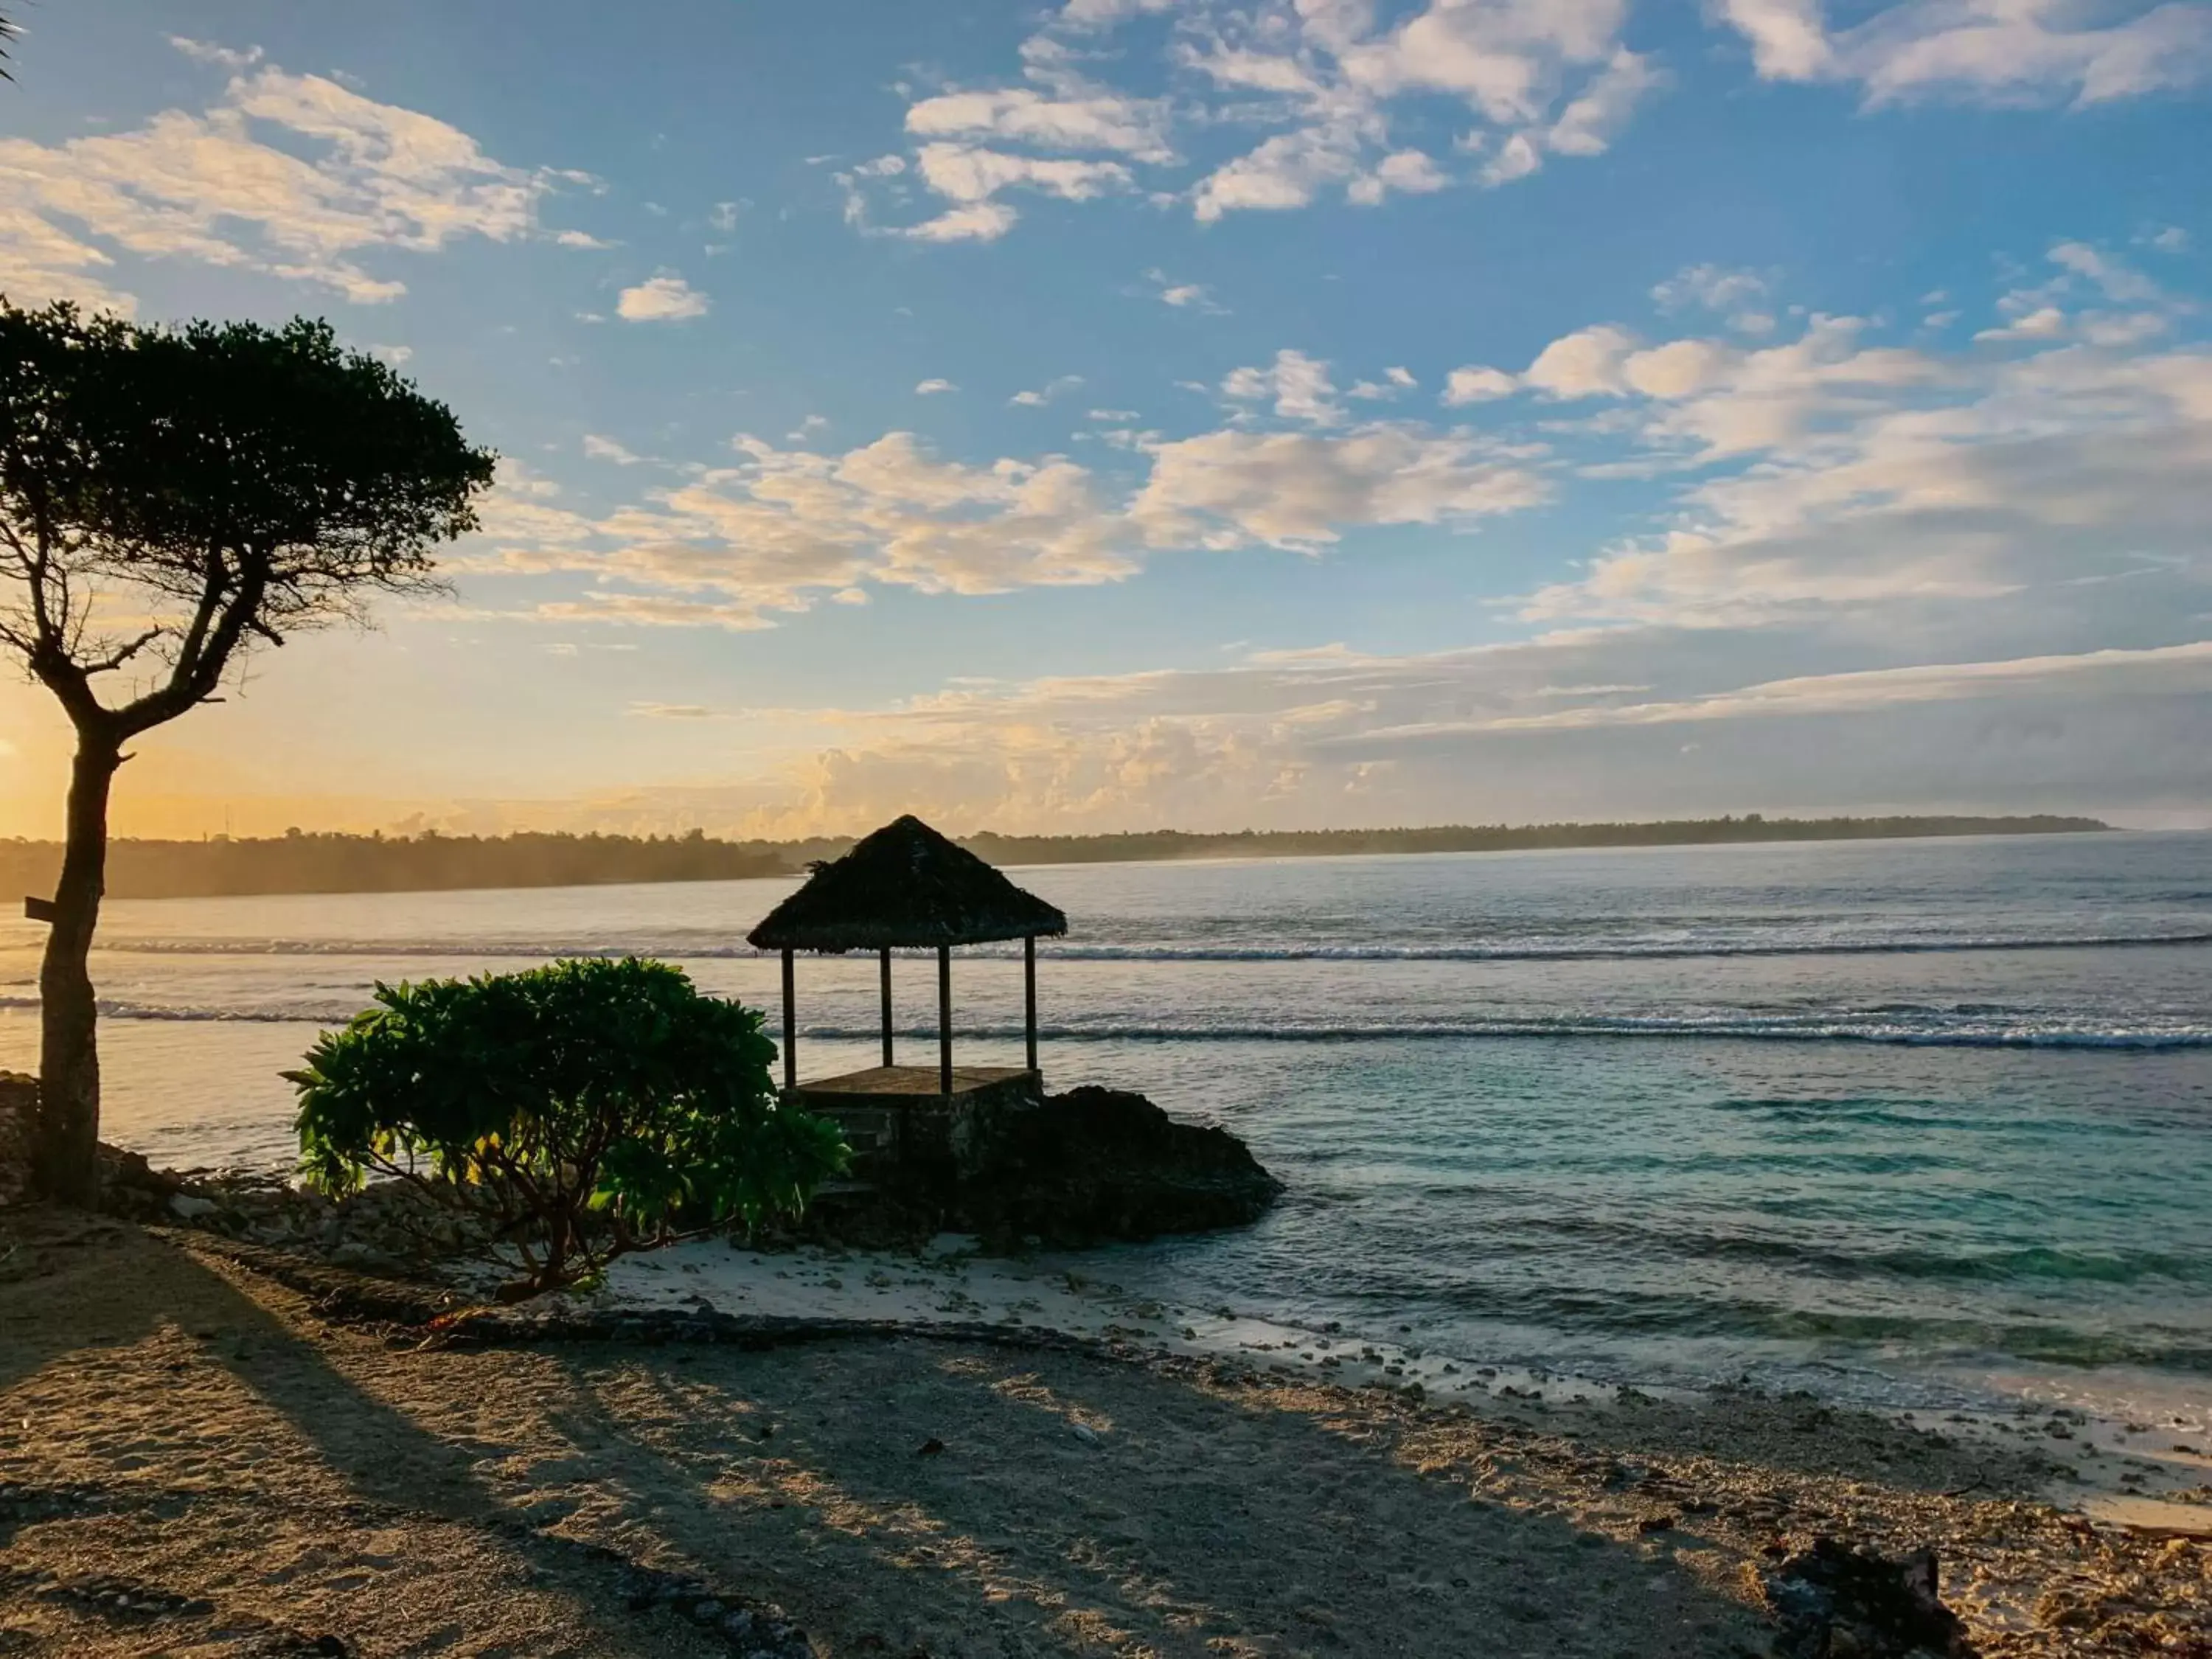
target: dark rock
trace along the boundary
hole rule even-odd
[[[1975,1659],[1964,1625],[1939,1599],[1936,1557],[1926,1548],[1893,1560],[1832,1537],[1818,1537],[1809,1550],[1790,1555],[1768,1576],[1765,1587],[1769,1603],[1781,1627],[1775,1650],[1779,1659],[1917,1659],[1930,1654],[1946,1659]]]
[[[945,1449],[944,1443],[934,1436],[926,1440],[919,1449],[918,1455],[923,1456],[933,1456],[942,1454]]]
[[[1222,1128],[1182,1123],[1141,1095],[1086,1085],[1052,1097],[1005,1121],[988,1156],[960,1183],[956,1200],[963,1228],[994,1239],[1031,1238],[1058,1248],[1249,1224],[1261,1216],[1284,1190],[1238,1138]]]

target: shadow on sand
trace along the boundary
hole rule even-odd
[[[575,1548],[578,1540],[785,1607],[825,1654],[1723,1655],[1762,1646],[1761,1627],[1686,1541],[1627,1540],[1577,1525],[1561,1506],[1504,1504],[1472,1494],[1463,1472],[1420,1470],[1390,1431],[1342,1396],[1223,1389],[1077,1352],[1028,1352],[916,1340],[845,1340],[775,1351],[587,1345],[539,1351],[395,1352],[357,1333],[321,1330],[297,1297],[164,1243],[134,1236],[91,1245],[61,1278],[0,1286],[0,1409],[44,1412],[56,1430],[9,1452],[0,1476],[95,1486],[166,1504],[164,1526],[181,1538],[198,1514],[216,1534],[163,1557],[173,1589],[236,1601],[258,1576],[274,1613],[358,1583],[348,1554],[373,1556],[390,1595],[355,1592],[341,1601],[349,1639],[369,1650],[477,1650],[495,1634],[509,1651],[697,1651],[707,1633],[662,1613],[629,1613],[620,1562]],[[264,1447],[239,1445],[257,1411],[276,1419]],[[453,1603],[428,1626],[416,1602],[434,1590]],[[460,1595],[448,1582],[468,1557],[478,1592]],[[331,1542],[301,1572],[301,1530]],[[545,1628],[517,1644],[533,1595]],[[146,1553],[113,1514],[116,1551]]]

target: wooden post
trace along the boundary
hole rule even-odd
[[[887,946],[880,949],[880,988],[882,1063],[886,1069],[894,1066],[893,1006],[890,949]]]
[[[1026,1063],[1029,1069],[1035,1073],[1039,1068],[1038,1058],[1036,937],[1031,935],[1024,938]]]
[[[940,945],[939,948],[939,1054],[940,1092],[949,1097],[953,1091],[951,1016],[951,960],[949,945]]]
[[[794,984],[794,959],[793,948],[786,947],[781,953],[781,973],[783,1010],[783,1065],[785,1086],[789,1090],[796,1087],[795,1039],[796,1034]]]

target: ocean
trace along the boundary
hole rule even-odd
[[[2212,1402],[2212,835],[2119,835],[1022,868],[1015,878],[1069,913],[1070,937],[1040,947],[1040,994],[1048,1085],[1113,1084],[1237,1131],[1291,1188],[1279,1210],[1249,1231],[1113,1249],[1087,1270],[1179,1300],[1423,1346],[1435,1352],[1654,1387],[1741,1380],[1880,1406],[1942,1407],[2033,1399],[2203,1430]],[[561,954],[640,952],[680,963],[708,990],[775,1010],[776,969],[742,937],[792,884],[773,881],[456,893],[112,902],[94,968],[104,1008],[107,1135],[169,1165],[283,1164],[291,1154],[285,1066],[384,980],[496,970]],[[823,958],[799,967],[801,1075],[875,1061],[874,961]],[[954,969],[959,1055],[979,1063],[1019,1063],[1019,946],[962,954]],[[0,950],[0,1064],[35,1060],[35,928],[11,923]],[[900,1021],[917,1060],[934,1054],[933,967],[901,964]]]

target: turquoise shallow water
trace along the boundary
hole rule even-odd
[[[1236,1127],[1292,1188],[1279,1212],[1249,1231],[1112,1252],[1113,1276],[1180,1298],[1419,1340],[1463,1356],[1654,1382],[1738,1377],[1909,1404],[2022,1392],[2197,1423],[2212,1393],[2212,836],[2172,835],[1027,870],[1019,878],[1070,911],[1072,938],[1047,952],[1042,976],[1051,1079],[1120,1083]],[[272,1161],[286,1155],[286,1098],[273,1074],[380,977],[467,971],[566,951],[645,951],[680,959],[710,989],[772,1002],[775,970],[738,942],[786,884],[116,904],[100,961],[113,1133],[169,1162]],[[830,961],[801,969],[802,1069],[823,1071],[872,1060],[873,963]],[[1018,1042],[1019,968],[1003,955],[962,964],[957,979],[964,1054],[1011,1060]],[[31,1050],[29,930],[0,959],[1,1054],[20,1064]],[[917,1042],[929,1037],[929,969],[908,968]]]

